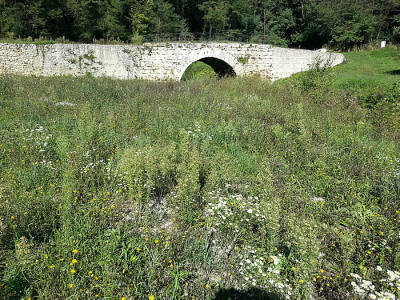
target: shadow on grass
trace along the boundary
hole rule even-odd
[[[394,75],[400,75],[400,70],[391,70],[393,71],[389,71],[385,72],[385,74]]]
[[[281,298],[276,294],[267,292],[267,291],[255,288],[251,288],[253,289],[246,290],[226,289],[222,289],[218,291],[213,299],[216,300],[280,300]]]

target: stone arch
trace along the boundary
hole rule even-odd
[[[218,58],[214,56],[204,56],[204,57],[196,59],[185,65],[184,69],[183,70],[180,75],[181,80],[183,76],[186,71],[193,63],[198,62],[202,62],[210,66],[220,78],[225,77],[233,77],[237,75],[232,63],[227,62],[225,59]]]

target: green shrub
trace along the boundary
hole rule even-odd
[[[318,57],[313,63],[309,71],[299,74],[297,78],[296,83],[298,87],[302,92],[306,93],[314,100],[319,102],[326,98],[326,93],[332,90],[333,79],[334,81],[332,70],[330,67],[330,61],[322,62]]]

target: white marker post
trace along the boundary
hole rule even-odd
[[[381,41],[381,48],[385,48],[386,46],[386,41]]]

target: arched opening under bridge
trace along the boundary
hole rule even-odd
[[[205,57],[198,60],[189,65],[182,76],[181,80],[188,80],[199,77],[209,77],[218,76],[219,78],[226,77],[232,77],[236,76],[236,72],[234,71],[233,67],[223,60],[213,57]]]

